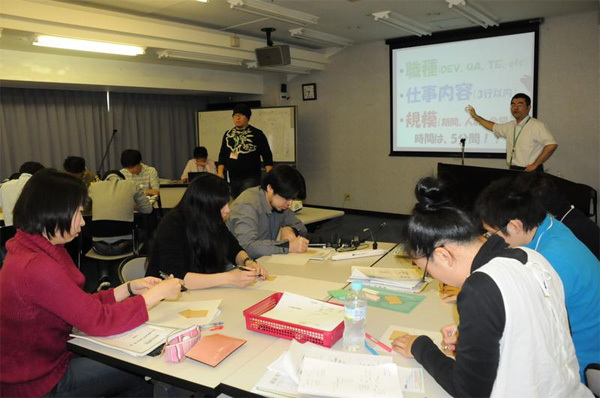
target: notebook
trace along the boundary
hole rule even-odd
[[[213,335],[204,336],[186,353],[186,357],[204,363],[213,367],[217,366],[222,361],[246,342],[246,340],[231,337],[220,334],[211,334]]]

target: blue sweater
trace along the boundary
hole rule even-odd
[[[564,286],[565,296],[565,302],[576,352],[580,367],[580,374],[583,378],[585,367],[590,363],[600,363],[600,262],[584,244],[576,238],[566,226],[556,219],[546,216],[543,222],[539,225],[534,237],[530,243],[524,246],[539,252],[549,261],[561,278]]]

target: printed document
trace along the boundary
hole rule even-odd
[[[286,292],[281,297],[276,306],[262,315],[262,317],[268,318],[293,324],[325,331],[331,331],[337,327],[344,319],[344,307],[333,304]]]

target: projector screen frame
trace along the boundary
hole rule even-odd
[[[543,18],[537,18],[500,24],[499,26],[485,29],[481,27],[468,28],[434,33],[430,36],[414,37],[414,36],[390,39],[385,41],[389,48],[389,69],[390,81],[389,86],[390,108],[390,151],[389,156],[420,157],[445,157],[460,158],[463,154],[459,151],[394,151],[394,101],[393,94],[394,86],[393,51],[400,48],[405,48],[436,44],[440,44],[460,41],[503,36],[524,33],[534,33],[534,68],[532,100],[532,116],[536,118],[537,114],[538,95],[537,97],[538,85],[539,37],[539,27],[543,22]],[[498,153],[484,152],[464,152],[464,158],[506,158],[506,151]]]

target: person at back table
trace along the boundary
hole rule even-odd
[[[190,172],[206,172],[214,174],[217,174],[216,166],[214,161],[208,158],[208,153],[206,148],[202,146],[194,148],[193,155],[194,158],[189,160],[185,167],[183,172],[181,176],[181,180],[185,183],[189,181],[188,174]]]
[[[244,287],[254,282],[257,277],[266,278],[269,274],[245,252],[225,225],[225,220],[229,212],[230,191],[227,182],[215,175],[207,173],[199,176],[191,182],[179,204],[161,220],[152,248],[146,275],[151,276],[159,276],[161,271],[183,279],[188,289],[198,289],[226,285]],[[232,268],[236,266],[245,268]]]
[[[31,396],[62,396],[66,397],[101,396],[152,396],[152,386],[145,382],[144,378],[73,353],[66,348],[73,326],[91,336],[109,336],[129,331],[148,321],[148,309],[165,299],[175,300],[179,297],[182,281],[174,278],[165,281],[150,277],[134,280],[110,290],[88,295],[83,289],[85,277],[73,262],[63,245],[76,237],[85,223],[81,213],[87,197],[86,187],[78,178],[65,173],[47,169],[36,173],[26,185],[14,208],[14,224],[17,229],[17,235],[7,243],[8,254],[0,274],[0,379],[0,395],[4,397]]]
[[[565,301],[572,336],[583,381],[584,371],[588,364],[600,362],[600,296],[600,262],[586,246],[574,236],[572,232],[563,224],[549,215],[531,191],[507,178],[493,182],[481,192],[475,204],[475,212],[488,232],[502,237],[510,247],[524,247],[535,250],[544,256],[560,276],[564,289]]]
[[[78,178],[82,180],[88,188],[92,182],[98,181],[98,177],[96,173],[90,172],[86,167],[86,163],[84,158],[76,156],[68,156],[63,163],[63,167],[66,172],[73,175]]]
[[[152,205],[147,197],[138,185],[133,180],[126,180],[123,174],[117,170],[111,170],[106,172],[102,181],[92,184],[89,189],[89,196],[92,202],[92,220],[134,221],[134,210],[144,214],[150,214],[153,209]]]
[[[37,162],[30,161],[22,164],[19,169],[19,177],[8,181],[0,185],[0,206],[3,209],[4,225],[8,227],[13,225],[13,209],[25,185],[33,175],[44,168],[44,166]]]
[[[262,131],[248,124],[252,114],[249,107],[244,104],[237,104],[233,110],[233,116],[234,127],[225,133],[223,137],[219,155],[218,175],[225,179],[225,169],[228,173],[234,199],[247,188],[260,185],[261,177],[261,157],[267,173],[273,168],[273,156],[267,139]]]
[[[146,195],[159,195],[160,184],[158,174],[156,169],[143,163],[141,154],[138,150],[130,149],[125,149],[121,155],[121,162],[123,169],[120,170],[127,180],[133,180],[137,185],[143,189]]]
[[[260,187],[248,188],[232,203],[230,215],[227,224],[242,246],[252,257],[257,258],[265,255],[306,252],[308,248],[308,240],[304,237],[307,233],[306,227],[289,208],[295,198],[304,199],[306,195],[305,180],[298,170],[288,165],[278,165],[266,175]]]
[[[457,303],[460,325],[449,325],[442,328],[443,349],[456,358],[448,357],[428,336],[407,335],[393,340],[393,349],[408,357],[414,357],[446,392],[455,397],[593,397],[592,393],[581,383],[578,373],[579,368],[570,334],[561,280],[547,260],[540,254],[528,248],[510,249],[500,236],[492,236],[487,242],[479,233],[479,228],[470,215],[450,205],[444,185],[437,180],[426,178],[418,182],[415,192],[418,201],[407,224],[408,249],[418,267],[443,283],[462,288]]]
[[[529,172],[537,170],[543,171],[543,163],[549,159],[558,146],[554,138],[543,123],[536,119],[529,116],[531,108],[531,98],[525,94],[519,93],[513,96],[510,109],[515,121],[502,124],[495,123],[478,116],[473,107],[468,107],[471,116],[482,126],[496,135],[506,139],[507,163],[510,169]]]

